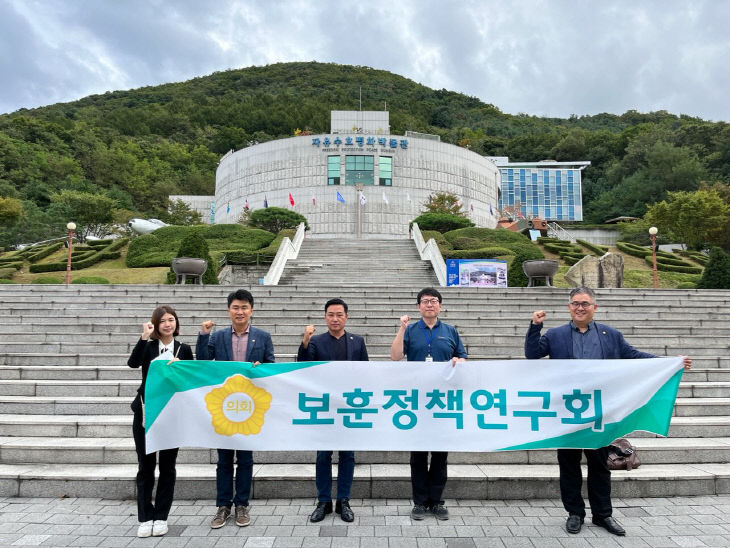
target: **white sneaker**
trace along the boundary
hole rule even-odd
[[[141,522],[138,528],[137,537],[144,538],[152,536],[153,528],[153,519],[145,522]]]
[[[166,520],[154,520],[152,528],[152,536],[161,536],[165,535],[168,531],[168,526]]]

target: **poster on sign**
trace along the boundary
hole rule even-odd
[[[507,288],[507,265],[506,261],[493,259],[449,259],[446,261],[447,269],[447,286],[475,287],[482,287]]]

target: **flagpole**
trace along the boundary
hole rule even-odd
[[[362,183],[357,183],[356,188],[358,193],[357,200],[357,223],[356,230],[358,239],[361,239],[362,235],[362,212],[361,214],[362,207],[360,198],[359,193],[361,193],[363,188]]]

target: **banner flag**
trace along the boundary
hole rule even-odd
[[[336,197],[337,201],[343,204],[345,204],[345,200],[343,196],[337,190],[336,195]]]
[[[599,448],[637,429],[667,436],[683,367],[681,356],[638,360],[522,360],[468,361],[455,364],[424,362],[311,362],[260,364],[216,361],[153,361],[147,374],[145,416],[147,453],[182,446],[260,450],[315,450],[324,448],[349,450],[496,451],[555,448]]]

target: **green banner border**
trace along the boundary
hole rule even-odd
[[[176,392],[182,392],[206,386],[216,386],[224,383],[226,379],[235,374],[240,374],[250,379],[269,377],[328,363],[323,361],[318,362],[267,363],[256,366],[249,362],[209,361],[199,360],[181,360],[168,363],[163,360],[156,360],[151,363],[147,375],[145,389],[145,427],[147,432],[163,409]]]
[[[636,430],[642,430],[664,436],[668,435],[672,414],[683,369],[680,369],[662,386],[646,404],[640,407],[619,422],[605,425],[604,430],[599,432],[594,431],[590,428],[564,435],[519,445],[498,449],[502,451],[559,448],[584,448],[595,449],[609,445],[612,441]]]

